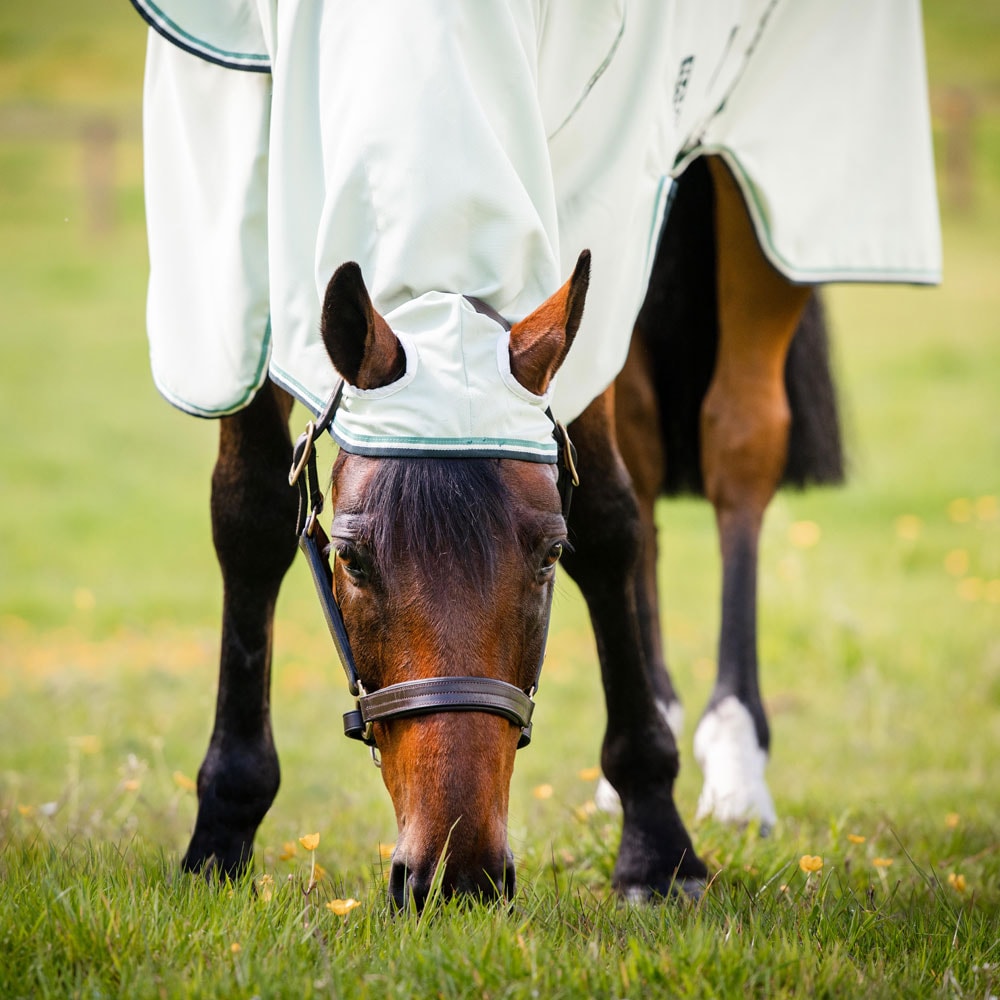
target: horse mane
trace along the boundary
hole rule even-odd
[[[438,581],[459,578],[462,583],[482,593],[497,576],[502,540],[518,534],[508,490],[501,477],[497,459],[473,458],[420,458],[415,459],[393,458],[381,460],[369,488],[369,541],[386,585],[392,587],[391,571],[385,568],[409,564]]]

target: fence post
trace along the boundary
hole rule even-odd
[[[88,229],[94,234],[107,234],[115,224],[115,207],[114,203],[117,127],[111,118],[101,117],[89,121],[82,130],[83,150],[83,182],[86,214]]]
[[[975,193],[974,164],[974,129],[977,110],[975,99],[971,92],[963,88],[951,88],[942,95],[939,105],[943,128],[944,161],[943,166],[945,196],[950,205],[957,211],[968,212],[974,207]]]

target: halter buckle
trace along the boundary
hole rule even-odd
[[[562,460],[563,467],[569,475],[574,487],[578,487],[580,483],[578,471],[576,465],[576,450],[565,426],[561,421],[553,420],[558,432],[558,439],[561,446]]]
[[[295,486],[312,453],[314,436],[316,427],[313,421],[309,420],[303,433],[296,445],[297,459],[294,460],[288,476],[289,486]]]

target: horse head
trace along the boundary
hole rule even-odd
[[[555,464],[502,457],[371,456],[341,449],[333,469],[331,494],[335,512],[330,535],[335,596],[352,646],[363,690],[370,693],[404,682],[433,678],[493,678],[532,695],[543,652],[556,565],[567,539]],[[370,734],[381,758],[381,772],[395,809],[399,833],[390,871],[390,895],[400,907],[410,899],[421,907],[438,873],[444,895],[511,896],[514,886],[513,861],[507,838],[509,787],[521,729],[500,713],[441,710],[373,722]],[[332,276],[324,300],[322,331],[329,357],[348,385],[364,394],[388,389],[402,378],[408,362],[403,343],[373,306],[357,265],[345,264]],[[589,254],[583,254],[566,285],[508,332],[509,372],[530,395],[544,397],[573,340],[581,318],[589,274]]]

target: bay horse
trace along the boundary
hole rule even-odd
[[[727,819],[773,822],[774,810],[762,772],[770,741],[758,676],[755,607],[758,539],[763,513],[780,482],[834,482],[842,475],[841,449],[821,312],[809,286],[793,285],[765,260],[737,185],[721,159],[694,162],[681,177],[622,374],[568,427],[580,480],[567,514],[554,465],[504,458],[378,458],[340,451],[332,468],[329,595],[348,638],[363,696],[437,678],[481,679],[515,688],[531,703],[543,649],[556,566],[561,560],[586,599],[596,638],[608,714],[600,764],[621,805],[624,823],[612,883],[628,899],[648,899],[700,888],[707,874],[674,803],[679,703],[665,666],[656,591],[654,505],[662,493],[702,491],[715,508],[722,556],[722,615],[716,684],[694,740],[706,780],[700,810]],[[198,814],[183,868],[237,875],[251,864],[254,834],[278,791],[279,767],[269,717],[272,624],[278,589],[296,551],[297,498],[289,486],[291,397],[268,382],[246,408],[221,420],[219,453],[212,478],[212,532],[224,582],[221,665],[214,729],[198,778]],[[524,740],[530,711],[437,703],[419,712],[361,718],[367,739],[377,746],[399,828],[388,888],[394,903],[423,905],[437,872],[445,895],[512,896],[515,867],[507,839],[508,796],[516,749]],[[330,279],[323,308],[322,337],[333,364],[349,384],[363,391],[388,387],[403,373],[403,346],[372,305],[359,268],[344,264]],[[584,253],[567,285],[509,331],[510,372],[529,393],[544,393],[570,348],[584,307],[590,264]]]

